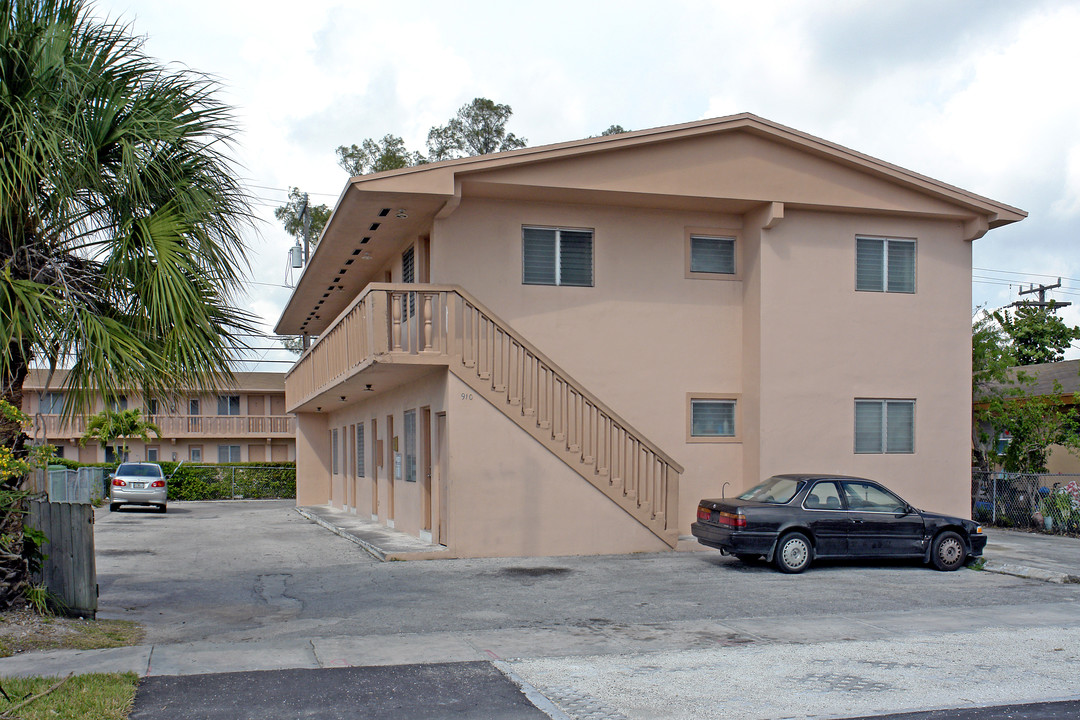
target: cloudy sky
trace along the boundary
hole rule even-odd
[[[615,123],[634,130],[747,111],[1023,209],[1030,218],[987,235],[974,245],[973,306],[999,307],[1015,300],[1020,284],[1063,282],[1053,298],[1079,303],[1063,312],[1070,324],[1080,324],[1080,73],[1080,3],[1057,0],[895,0],[765,1],[752,3],[688,0],[602,2],[547,0],[543,3],[284,0],[95,0],[94,13],[130,22],[151,55],[217,76],[243,124],[237,154],[264,223],[250,239],[253,283],[245,302],[271,329],[288,297],[286,253],[293,240],[273,221],[273,208],[284,203],[287,187],[297,185],[331,207],[348,177],[336,164],[335,147],[394,132],[412,149],[423,150],[428,127],[444,123],[464,104],[481,95],[513,107],[509,130],[537,145],[594,135]],[[255,355],[269,360],[288,356],[262,350]],[[264,364],[257,369],[283,369],[288,366]]]

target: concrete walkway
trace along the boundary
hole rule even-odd
[[[1073,628],[1080,632],[1080,614],[1074,601],[1054,604],[1004,605],[970,609],[947,609],[804,617],[741,618],[723,621],[687,621],[631,625],[561,628],[515,628],[461,632],[300,638],[266,641],[176,643],[100,650],[66,650],[28,653],[0,659],[0,676],[61,675],[73,673],[134,671],[141,676],[186,675],[257,670],[373,666],[575,656],[623,655],[724,647],[777,646],[782,656],[783,646],[852,641],[868,642],[981,631],[991,628]]]

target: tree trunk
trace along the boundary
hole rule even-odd
[[[0,609],[7,609],[24,597],[24,592],[29,579],[29,564],[23,537],[23,519],[27,508],[25,499],[20,493],[28,477],[17,475],[0,479],[0,537],[8,539],[0,542]],[[9,357],[8,374],[3,380],[0,396],[17,409],[22,409],[23,393],[22,388],[29,369],[28,354],[14,342],[8,349]],[[26,445],[27,437],[21,424],[16,421],[0,418],[0,445],[9,448],[17,459],[25,458],[28,453]]]

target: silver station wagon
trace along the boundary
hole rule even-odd
[[[111,480],[110,510],[115,511],[125,504],[133,505],[154,506],[162,513],[167,512],[167,481],[160,466],[155,463],[126,463],[119,465]]]

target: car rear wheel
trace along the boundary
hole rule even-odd
[[[162,505],[158,506],[158,511],[161,513],[167,513],[167,505]]]
[[[121,503],[110,503],[109,508],[111,512],[115,512],[116,511],[121,507]]]
[[[798,532],[792,532],[783,536],[776,545],[775,562],[780,571],[787,573],[801,573],[809,566],[813,558],[813,547],[808,537]]]
[[[960,535],[952,531],[946,531],[939,534],[934,540],[931,553],[931,558],[935,567],[942,571],[952,571],[958,569],[966,559],[967,552],[966,547]]]

